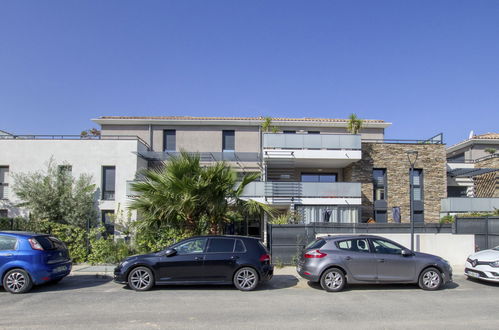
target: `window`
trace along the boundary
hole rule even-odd
[[[387,199],[386,188],[387,184],[386,183],[386,169],[374,169],[373,172],[373,181],[374,199],[375,201],[380,200],[385,200]]]
[[[204,253],[203,252],[206,244],[207,239],[205,238],[199,238],[197,239],[193,239],[175,246],[174,247],[178,254]]]
[[[9,175],[9,167],[7,166],[0,166],[0,199],[7,199],[8,195],[8,185],[9,179],[8,181]]]
[[[320,134],[320,131],[308,131],[308,134]]]
[[[294,130],[283,130],[283,134],[294,134],[297,132]]]
[[[301,182],[336,182],[337,180],[337,174],[333,173],[302,173],[301,176]]]
[[[163,133],[163,151],[176,151],[176,131],[174,130],[164,130]]]
[[[104,166],[103,169],[103,176],[102,189],[103,193],[102,194],[102,198],[105,200],[114,200],[115,198],[115,166]]]
[[[8,216],[8,210],[6,209],[0,209],[0,218],[7,218]]]
[[[327,242],[323,239],[319,238],[309,243],[305,248],[305,250],[314,249],[319,249],[325,245],[326,243]]]
[[[0,251],[5,251],[14,250],[16,249],[17,239],[13,237],[5,236],[0,236]]]
[[[102,210],[102,224],[105,228],[106,230],[104,236],[110,235],[114,235],[115,228],[114,219],[114,210]]]
[[[332,205],[296,205],[296,211],[299,213],[301,222],[306,224],[316,222],[348,223],[358,223],[359,215],[359,208],[357,207],[338,206]]]
[[[423,170],[421,169],[414,169],[413,174],[413,197],[415,201],[422,201],[423,199]]]
[[[372,241],[376,253],[385,254],[401,254],[401,252],[403,248],[402,247],[388,241],[383,240],[379,239],[373,239]]]
[[[222,143],[223,143],[222,147],[223,151],[234,151],[235,149],[235,131],[233,130],[223,130],[223,139]]]
[[[351,239],[353,240],[338,241],[337,244],[338,248],[342,250],[346,250],[356,252],[365,252],[370,253],[369,246],[367,239]]]
[[[447,189],[447,197],[467,197],[467,186],[448,186]]]
[[[243,242],[242,241],[238,239],[237,241],[236,239],[235,249],[234,247],[234,252],[238,253],[242,253],[246,252],[246,249]]]
[[[232,253],[234,250],[235,240],[233,239],[219,238],[212,238],[209,243],[208,250],[207,248],[207,253]]]

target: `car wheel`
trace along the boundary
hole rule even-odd
[[[420,275],[419,280],[419,286],[424,290],[438,290],[441,286],[443,281],[442,280],[442,276],[440,272],[440,271],[435,268],[431,267],[433,268],[428,268],[423,271]]]
[[[323,289],[329,292],[336,292],[341,291],[344,287],[346,283],[346,279],[344,273],[340,269],[336,268],[330,268],[323,273],[320,280],[320,283]]]
[[[128,284],[131,289],[138,291],[146,291],[152,288],[154,284],[154,277],[152,272],[149,268],[145,267],[137,267],[130,272],[128,276]]]
[[[259,277],[257,272],[253,268],[247,267],[243,267],[236,272],[233,279],[233,282],[236,288],[242,291],[250,291],[255,289],[259,281]]]
[[[24,293],[28,292],[32,287],[33,283],[28,273],[21,269],[13,269],[6,273],[3,280],[3,285],[4,289],[10,292],[15,294]]]

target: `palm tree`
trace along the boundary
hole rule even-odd
[[[248,174],[243,177],[241,183],[237,186],[237,173],[224,162],[218,162],[211,166],[205,167],[201,166],[199,155],[192,155],[182,151],[179,157],[174,157],[164,164],[162,168],[143,171],[144,181],[133,183],[132,188],[140,194],[131,204],[131,208],[138,210],[144,223],[148,226],[168,225],[182,230],[189,235],[201,234],[207,232],[217,234],[223,229],[223,225],[231,221],[235,216],[239,218],[257,212],[272,212],[268,205],[251,201],[246,201],[241,198],[241,194],[247,185],[258,178],[258,174]]]
[[[347,129],[351,134],[358,134],[363,125],[363,121],[354,114],[351,114],[349,117]]]

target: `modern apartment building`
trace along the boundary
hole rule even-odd
[[[388,141],[384,139],[384,130],[391,124],[381,120],[365,120],[360,134],[354,135],[347,132],[348,121],[343,119],[287,118],[272,118],[275,133],[265,132],[261,129],[265,118],[185,117],[102,117],[92,120],[100,125],[102,135],[135,135],[149,144],[150,150],[137,153],[139,157],[148,161],[148,166],[154,166],[183,150],[200,154],[202,160],[208,163],[220,160],[228,161],[238,172],[261,172],[261,181],[250,184],[245,191],[246,197],[270,204],[283,211],[296,211],[304,223],[319,222],[365,222],[372,217],[378,222],[409,222],[410,188],[410,165],[407,158],[407,151],[417,151],[418,158],[415,164],[413,187],[415,221],[437,222],[440,217],[440,199],[446,198],[446,158],[445,149],[440,136],[428,140],[412,141]],[[259,232],[264,222],[260,219],[255,219],[250,225],[250,233]]]
[[[453,214],[473,212],[489,212],[499,209],[499,134],[495,133],[486,133],[488,134],[476,135],[470,134],[470,138],[452,146],[447,149],[447,167],[448,173],[447,184],[448,198],[442,200],[442,214]]]
[[[27,216],[27,211],[16,206],[19,201],[12,190],[13,178],[12,173],[29,173],[46,170],[50,160],[70,171],[75,178],[84,173],[91,175],[96,188],[95,205],[99,210],[102,222],[111,230],[113,230],[112,215],[120,210],[124,211],[122,216],[127,216],[126,208],[129,201],[126,192],[126,182],[135,179],[137,171],[148,166],[146,162],[136,154],[148,149],[147,144],[136,137],[122,135],[118,136],[92,137],[68,136],[34,136],[5,134],[0,136],[0,217],[6,217]],[[131,216],[134,220],[137,216],[132,211]]]

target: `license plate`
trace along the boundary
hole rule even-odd
[[[63,272],[67,270],[67,267],[65,266],[60,266],[56,268],[53,271],[53,273],[58,273]]]
[[[467,274],[474,277],[480,277],[480,274],[472,271],[467,271]]]

